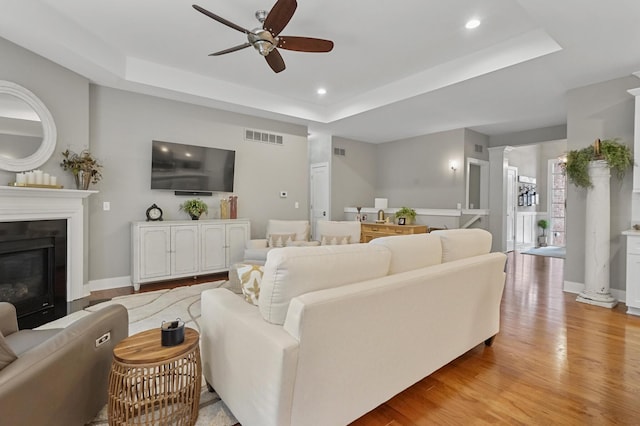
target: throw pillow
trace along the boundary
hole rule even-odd
[[[343,245],[350,244],[350,235],[340,236],[332,236],[322,235],[321,240],[321,245]]]
[[[319,246],[321,242],[315,241],[287,241],[286,246],[287,247],[308,247]]]
[[[4,369],[8,365],[18,358],[17,357],[14,352],[9,346],[4,337],[0,331],[0,370]]]
[[[268,236],[267,243],[268,247],[285,247],[288,241],[294,241],[295,237],[295,233],[293,234],[271,234]]]
[[[257,306],[260,293],[260,286],[263,274],[263,265],[239,264],[237,267],[237,273],[240,281],[242,292],[246,301]]]

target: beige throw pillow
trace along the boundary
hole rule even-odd
[[[321,245],[345,245],[350,244],[350,235],[340,236],[332,236],[322,235],[321,240]]]
[[[260,293],[260,286],[263,274],[263,265],[239,264],[237,267],[237,272],[243,294],[246,301],[257,306]]]
[[[270,234],[267,239],[267,243],[268,247],[272,247],[277,248],[286,246],[288,242],[294,241],[295,237],[295,233],[293,234]]]
[[[4,369],[8,365],[18,358],[17,357],[6,341],[2,333],[0,331],[0,370]]]

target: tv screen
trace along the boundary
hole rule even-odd
[[[235,151],[222,149],[158,141],[153,140],[152,145],[152,158],[151,189],[161,189],[185,191],[200,191],[233,192],[235,157]]]

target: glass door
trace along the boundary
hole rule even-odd
[[[549,193],[549,214],[550,224],[547,236],[548,245],[564,247],[566,243],[565,221],[566,203],[566,179],[561,166],[563,160],[557,159],[550,160],[548,169],[549,173],[549,178],[548,180],[550,188]]]

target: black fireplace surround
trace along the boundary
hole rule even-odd
[[[19,328],[24,329],[33,328],[66,315],[67,311],[66,293],[67,283],[67,220],[39,220],[34,221],[0,222],[0,301],[6,301],[15,305],[17,311]]]

